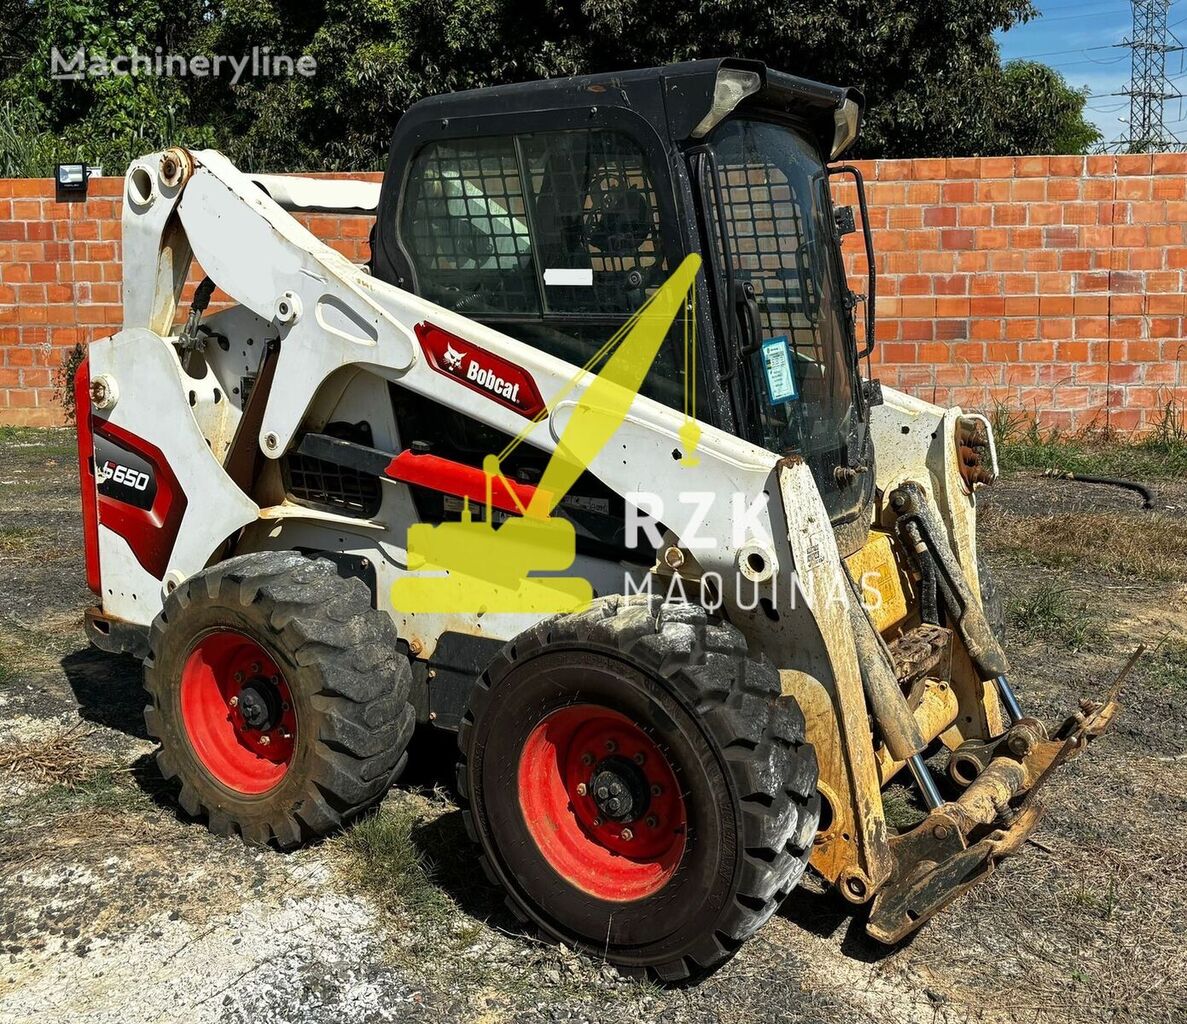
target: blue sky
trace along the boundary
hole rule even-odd
[[[1034,0],[1043,16],[997,35],[1003,60],[1028,57],[1057,68],[1072,86],[1087,86],[1091,91],[1086,116],[1096,124],[1109,142],[1125,134],[1128,114],[1128,97],[1112,95],[1127,86],[1130,74],[1130,50],[1113,45],[1130,37],[1133,13],[1129,0]],[[1168,127],[1182,139],[1187,139],[1187,100],[1167,100],[1165,115]],[[1167,54],[1167,71],[1174,89],[1187,94],[1187,53]],[[1187,0],[1174,0],[1169,9],[1168,24],[1181,43],[1187,43]]]

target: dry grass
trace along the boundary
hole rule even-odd
[[[72,790],[84,785],[98,772],[110,767],[108,760],[84,748],[83,743],[95,730],[81,723],[77,723],[46,738],[0,747],[0,774],[20,774],[24,779]]]
[[[1085,566],[1152,579],[1175,581],[1187,581],[1187,534],[1183,520],[1155,514],[1138,516],[1121,512],[1067,512],[1027,518],[991,506],[982,515],[981,543],[985,550],[995,553],[1022,555],[1049,566]]]
[[[4,526],[0,526],[0,556],[11,556],[24,554],[38,548],[45,542],[47,535],[44,531],[32,528]]]
[[[1103,423],[1093,423],[1075,433],[1041,427],[1036,410],[1023,410],[998,404],[992,417],[1000,458],[1006,471],[1055,469],[1085,475],[1098,475],[1140,480],[1182,479],[1187,477],[1187,415],[1169,393],[1152,430],[1140,436],[1107,429]]]
[[[973,1017],[988,1006],[1009,1004],[1013,1020],[1047,1024],[1075,1020],[1109,1021],[1118,1024],[1181,1024],[1187,1001],[1187,954],[1182,916],[1187,890],[1187,834],[1181,816],[1167,813],[1187,796],[1177,768],[1147,764],[1120,769],[1087,760],[1101,755],[1089,753],[1074,795],[1066,788],[1049,802],[1065,820],[1044,824],[1039,834],[1052,853],[1032,848],[1010,860],[999,878],[974,890],[960,912],[983,921],[982,945],[964,952],[968,983],[952,1000]],[[935,928],[920,946],[937,942]]]

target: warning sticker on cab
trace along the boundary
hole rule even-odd
[[[788,339],[786,335],[767,339],[762,343],[761,352],[770,404],[775,405],[797,399],[798,394]]]

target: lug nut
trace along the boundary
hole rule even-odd
[[[266,746],[270,744],[271,740],[270,736],[266,735],[262,735],[259,740],[261,745]]]
[[[240,671],[234,672],[234,679],[236,683],[242,683],[244,678],[244,674]]]
[[[620,834],[620,838],[624,841],[630,841],[634,838],[632,830],[628,828],[624,828]]]
[[[650,828],[656,828],[658,825],[658,818],[654,815],[649,815],[645,820],[646,825]]]
[[[576,791],[577,795],[582,797],[586,796],[587,792],[587,787],[585,783],[578,783],[576,787]]]
[[[651,795],[654,796],[659,796],[662,792],[662,787],[658,784],[653,784],[650,789]]]
[[[600,827],[603,823],[603,819],[599,816],[593,819],[593,825],[596,827]]]
[[[609,752],[613,752],[617,750],[617,743],[613,740],[607,740],[605,743],[605,749]]]
[[[260,666],[259,662],[253,662],[251,665],[251,672],[254,674],[258,674],[260,670]]]
[[[645,754],[640,751],[634,755],[633,759],[636,764],[641,765],[645,762]]]
[[[279,682],[279,675],[273,675],[269,678],[272,685],[277,685]]]
[[[584,753],[581,758],[582,763],[587,766],[592,765],[594,761],[594,756],[590,753]]]
[[[288,731],[281,729],[280,734],[281,738],[287,741],[292,739],[292,734]]]
[[[229,705],[234,708],[238,706],[239,702],[238,696],[232,696],[229,701]]]

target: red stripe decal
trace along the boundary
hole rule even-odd
[[[75,414],[78,452],[83,533],[87,586],[97,595],[101,593],[98,533],[98,515],[91,416],[90,379],[89,357],[85,357],[77,368],[74,380]]]
[[[93,422],[94,434],[147,462],[151,468],[155,493],[149,506],[144,508],[98,490],[98,521],[125,539],[141,566],[157,579],[163,579],[187,505],[187,498],[161,451],[149,442],[109,422],[96,418]],[[103,466],[105,473],[110,473],[110,466]]]

